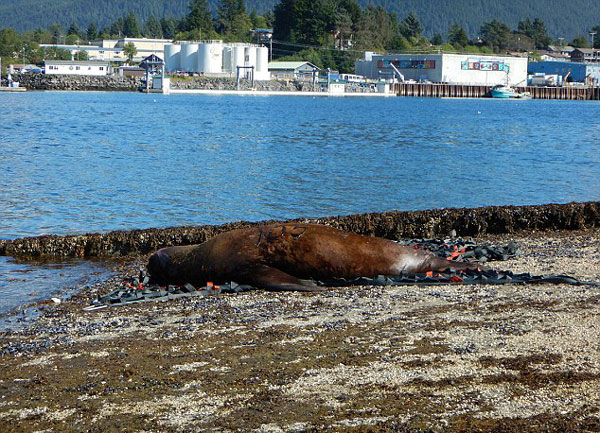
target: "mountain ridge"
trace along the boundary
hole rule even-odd
[[[397,14],[400,20],[404,19],[410,12],[414,12],[424,26],[424,34],[429,37],[437,33],[445,36],[449,27],[455,22],[463,26],[471,38],[476,37],[482,24],[495,19],[507,23],[512,29],[516,29],[518,21],[527,18],[539,18],[543,20],[550,36],[554,39],[563,38],[568,41],[579,35],[587,36],[589,29],[600,24],[600,2],[592,0],[572,0],[567,8],[564,3],[557,0],[539,0],[535,2],[514,2],[514,0],[449,0],[442,2],[434,0],[358,0],[362,8],[369,4],[382,7]],[[92,22],[98,27],[104,27],[133,11],[141,22],[145,21],[150,15],[180,18],[188,13],[189,0],[171,0],[167,2],[159,0],[13,0],[0,5],[0,28],[13,27],[19,32],[44,28],[58,22],[65,30],[73,21],[84,29]],[[272,9],[279,0],[246,0],[247,12],[254,10],[261,14]],[[219,0],[209,0],[211,11],[216,11]]]

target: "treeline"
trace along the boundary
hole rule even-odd
[[[424,34],[430,38],[437,33],[445,35],[454,21],[460,23],[470,37],[476,37],[483,23],[495,19],[515,28],[522,17],[538,17],[544,21],[550,35],[554,38],[563,37],[570,40],[582,33],[585,35],[589,29],[597,24],[597,20],[600,15],[600,3],[596,0],[572,0],[568,3],[558,0],[540,0],[532,2],[509,0],[447,0],[443,1],[403,0],[359,0],[360,6],[364,8],[369,5],[380,6],[402,18],[412,11],[418,16],[425,30]],[[66,29],[73,21],[83,29],[93,22],[99,28],[107,27],[119,17],[125,16],[130,12],[134,12],[140,21],[144,22],[152,15],[159,17],[181,17],[188,13],[189,0],[76,0],[6,0],[0,2],[0,28],[12,27],[21,32],[60,23]],[[273,10],[280,0],[246,0],[245,4],[248,11],[255,11],[261,15]],[[209,7],[215,17],[220,0],[208,0]]]
[[[40,50],[39,44],[84,44],[97,39],[134,38],[140,37],[182,40],[222,39],[228,41],[253,42],[251,30],[257,28],[273,28],[273,58],[281,60],[307,60],[321,67],[347,72],[353,72],[355,60],[365,51],[390,51],[441,50],[474,53],[488,53],[514,51],[529,52],[545,48],[553,42],[542,19],[521,19],[514,30],[500,20],[484,22],[475,38],[470,38],[466,29],[457,22],[451,24],[446,34],[435,33],[430,39],[424,36],[425,30],[417,15],[412,12],[401,18],[383,8],[370,5],[362,8],[357,0],[279,0],[272,11],[259,14],[255,11],[248,13],[244,0],[218,0],[214,14],[208,0],[188,0],[188,13],[180,18],[150,15],[143,22],[132,10],[103,27],[91,22],[86,28],[80,28],[75,21],[65,30],[57,23],[44,30],[27,31],[20,34],[11,28],[0,30],[0,56],[38,64],[45,58],[70,58],[70,52],[53,49]],[[587,39],[583,35],[569,42],[578,47],[587,46]],[[595,46],[600,47],[600,36],[595,39]],[[593,27],[600,35],[600,26]]]

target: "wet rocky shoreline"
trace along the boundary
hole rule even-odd
[[[324,293],[275,293],[259,291],[122,306],[91,312],[82,311],[96,296],[106,294],[145,265],[149,252],[144,250],[164,242],[195,241],[220,229],[205,227],[193,233],[192,228],[169,229],[151,241],[125,243],[118,249],[106,239],[104,244],[116,276],[86,288],[61,304],[41,303],[42,316],[28,327],[0,334],[0,430],[4,432],[119,431],[170,432],[205,431],[290,432],[312,431],[477,432],[600,432],[600,287],[557,284],[461,285],[333,288]],[[600,232],[597,202],[581,204],[426,211],[419,213],[354,215],[327,221],[369,233],[412,233],[428,238],[439,230],[446,235],[457,223],[444,215],[462,215],[464,232],[477,233],[476,240],[504,244],[514,241],[520,248],[520,255],[507,261],[489,263],[495,268],[537,274],[567,274],[586,281],[600,281]],[[59,251],[76,251],[71,245],[88,245],[61,239]],[[31,252],[48,241],[35,240],[22,249]],[[140,239],[137,233],[126,239]]]
[[[493,206],[477,208],[453,208],[403,212],[399,211],[290,220],[296,222],[308,222],[325,224],[356,233],[395,239],[444,237],[453,231],[459,236],[477,236],[555,230],[581,230],[600,227],[600,202],[593,201],[583,203],[551,204],[528,206]],[[0,256],[5,255],[17,257],[112,257],[133,254],[145,254],[166,246],[200,243],[222,232],[275,221],[249,222],[241,221],[227,224],[121,231],[115,231],[103,234],[98,233],[72,236],[42,236],[0,241]]]

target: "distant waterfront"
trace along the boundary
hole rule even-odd
[[[132,93],[79,92],[32,92],[0,95],[0,117],[4,123],[0,131],[0,201],[3,214],[0,237],[11,238],[51,233],[68,234],[139,228],[219,223],[240,220],[284,219],[382,211],[511,204],[559,203],[600,199],[600,103],[580,101],[503,101],[484,99],[356,98],[307,98],[218,95],[149,95]],[[15,275],[9,260],[0,261],[0,285],[10,291],[23,284]]]

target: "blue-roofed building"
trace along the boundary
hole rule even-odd
[[[555,61],[545,61],[541,62],[530,62],[528,65],[528,74],[538,74],[542,73],[548,75],[556,74],[563,78],[567,82],[575,82],[584,84],[595,85],[600,84],[600,64],[596,63],[563,62]]]

